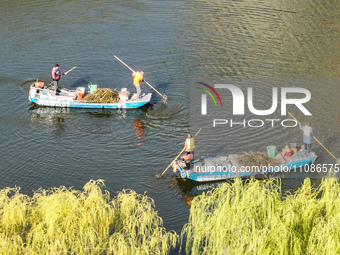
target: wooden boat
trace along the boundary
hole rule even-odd
[[[227,156],[222,156],[207,158],[202,157],[202,158],[195,160],[191,163],[189,169],[182,160],[178,160],[173,164],[174,171],[179,171],[181,178],[184,178],[199,182],[205,182],[225,180],[239,177],[243,178],[255,176],[254,177],[264,176],[271,173],[288,172],[293,169],[299,172],[301,167],[305,167],[314,162],[318,156],[313,152],[308,152],[304,149],[300,149],[290,157],[282,157],[280,153],[276,153],[274,160],[274,165],[270,166],[256,166],[252,167],[239,165],[238,158],[241,155],[234,154]]]
[[[88,108],[99,109],[104,108],[109,109],[116,108],[120,109],[129,108],[137,108],[141,107],[150,102],[152,93],[142,94],[140,99],[137,96],[137,94],[126,93],[124,97],[121,97],[119,102],[113,103],[90,103],[86,102],[81,98],[79,96],[79,91],[81,91],[85,97],[89,92],[85,92],[85,88],[77,88],[77,90],[73,90],[61,89],[61,92],[55,95],[54,91],[50,88],[45,88],[44,85],[38,85],[42,82],[35,82],[30,86],[29,97],[29,101],[41,106],[57,107],[72,108]],[[122,92],[127,92],[127,91],[122,89]]]

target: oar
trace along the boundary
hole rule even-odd
[[[184,148],[182,150],[173,160],[168,166],[162,173],[162,174],[158,176],[156,175],[158,178],[162,177],[162,176],[169,168],[177,159],[184,151],[186,147],[185,145]],[[202,128],[195,134],[194,138],[195,137],[198,135]]]
[[[162,176],[170,167],[177,159],[184,151],[186,147],[185,146],[182,150],[173,160],[168,166],[162,173],[161,175],[157,176],[158,178],[162,177]]]
[[[144,82],[148,85],[156,92],[165,100],[167,100],[167,97],[164,95],[163,95],[158,91],[150,84],[146,81],[144,79]],[[116,56],[114,55],[115,58],[128,68],[131,72],[135,73],[135,71],[131,68],[129,66]]]
[[[76,68],[76,66],[75,66],[66,72],[65,73],[67,74]],[[53,80],[52,82],[47,86],[51,86],[53,84]]]
[[[334,159],[339,160],[323,145],[313,134],[312,136],[315,140],[316,141],[331,155]],[[288,113],[293,119],[299,123],[300,123],[289,111]]]

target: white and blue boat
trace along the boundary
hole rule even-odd
[[[112,109],[116,108],[119,109],[138,108],[143,106],[149,103],[152,97],[152,93],[142,94],[139,99],[136,94],[125,93],[123,97],[120,98],[120,101],[113,103],[93,103],[87,102],[81,98],[79,98],[79,87],[77,90],[73,90],[61,89],[57,96],[52,89],[48,89],[44,87],[39,87],[35,85],[35,83],[30,86],[29,96],[28,100],[40,106],[72,108],[102,109]],[[85,88],[80,88],[84,95],[86,96]],[[126,90],[122,92],[127,92]]]
[[[203,157],[192,162],[189,168],[182,160],[178,160],[173,164],[174,171],[179,171],[181,178],[189,179],[198,182],[206,182],[217,181],[235,178],[259,177],[263,177],[268,174],[279,173],[286,173],[292,170],[296,170],[296,172],[300,172],[302,167],[310,167],[310,164],[314,163],[317,157],[314,152],[308,152],[304,149],[300,149],[290,157],[282,157],[280,153],[276,152],[274,159],[274,164],[269,166],[243,166],[239,163],[238,158],[241,155],[235,154],[225,156],[221,156],[205,158]]]

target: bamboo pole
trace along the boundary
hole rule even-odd
[[[165,100],[168,98],[164,95],[163,95],[152,86],[151,84],[144,80],[145,83],[149,86],[156,92]],[[119,61],[125,66],[132,72],[135,73],[135,71],[131,68],[129,66],[116,56],[114,55],[115,58]]]
[[[184,151],[186,147],[185,146],[182,150],[173,160],[168,166],[162,173],[159,177],[160,178],[169,168],[177,159]],[[200,128],[197,133],[196,133],[194,137],[196,137],[198,135],[202,128]]]
[[[162,173],[159,177],[161,177],[169,168],[177,159],[184,151],[185,150],[185,146],[182,150],[173,160],[168,166]]]

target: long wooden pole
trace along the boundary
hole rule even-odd
[[[331,155],[334,159],[338,159],[322,144],[313,134],[312,136],[315,140],[317,142]],[[287,113],[296,121],[300,124],[300,122],[289,112]]]
[[[156,92],[164,99],[166,100],[168,98],[164,95],[163,95],[158,91],[150,84],[146,81],[144,79],[144,82],[148,85]],[[125,66],[132,72],[135,73],[135,71],[131,68],[129,66],[116,56],[114,55],[115,58],[119,61]]]
[[[159,177],[161,177],[169,168],[177,159],[184,151],[185,150],[185,146],[182,150],[173,160],[168,166],[162,173]]]
[[[76,66],[75,66],[66,72],[65,73],[67,74],[76,68]]]
[[[174,159],[162,173],[159,177],[161,177],[169,168],[177,159],[184,151],[186,147],[185,146],[182,150]],[[196,133],[194,137],[196,137],[198,135],[202,128],[200,128],[197,133]]]
[[[69,70],[66,72],[65,71],[66,74],[70,72],[76,68],[76,66],[75,66]],[[48,85],[50,86],[54,83],[52,82]]]

